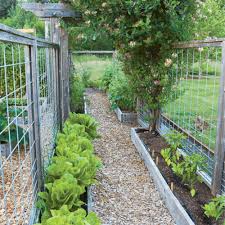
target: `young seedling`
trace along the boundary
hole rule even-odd
[[[207,217],[211,217],[215,219],[217,221],[219,220],[224,213],[225,211],[225,196],[218,196],[220,197],[216,197],[211,200],[208,204],[206,204],[203,206],[204,212]],[[225,224],[225,221],[222,223]]]

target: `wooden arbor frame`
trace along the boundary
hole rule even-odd
[[[76,22],[80,22],[82,17],[80,13],[73,11],[68,5],[61,3],[44,3],[46,4],[38,3],[21,3],[20,6],[25,10],[31,12],[38,17],[45,21],[45,38],[50,40],[52,42],[59,44],[60,48],[60,52],[59,53],[60,57],[59,68],[59,76],[60,85],[59,83],[60,91],[60,113],[61,111],[60,119],[62,123],[66,120],[68,116],[70,111],[69,102],[69,60],[68,34],[64,29],[60,27],[60,19],[71,19]]]

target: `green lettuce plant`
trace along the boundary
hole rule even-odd
[[[79,185],[86,187],[96,183],[95,176],[96,178],[96,173],[99,168],[101,164],[99,159],[90,152],[88,151],[84,151],[79,155],[75,153],[69,154],[68,153],[68,157],[62,156],[58,156],[53,158],[53,163],[48,167],[47,172],[47,179],[46,177],[47,182],[53,182],[57,179],[59,179],[66,173],[73,175],[73,177],[77,179]]]
[[[73,212],[70,212],[67,206],[65,205],[58,210],[51,210],[51,213],[52,217],[45,220],[40,224],[35,224],[38,225],[100,225],[101,223],[99,219],[96,215],[95,213],[91,212],[87,215],[86,211],[82,209],[79,209]]]
[[[46,191],[45,192],[41,192],[37,195],[39,195],[40,199],[38,203],[38,207],[44,210],[44,218],[46,218],[49,213],[51,209],[60,209],[63,205],[67,205],[68,209],[70,210],[74,210],[79,208],[83,203],[80,199],[81,193],[82,195],[85,191],[85,187],[79,185],[77,181],[73,176],[73,175],[65,173],[61,178],[56,180],[52,183],[49,183],[45,184]]]
[[[79,124],[84,126],[85,127],[85,131],[88,135],[88,139],[89,138],[92,140],[99,137],[97,130],[98,126],[98,124],[95,119],[90,116],[86,114],[78,114],[70,113],[70,115],[66,123],[66,125],[69,124]]]

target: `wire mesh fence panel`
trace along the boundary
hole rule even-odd
[[[34,149],[34,144],[35,140],[32,138],[33,126],[34,121],[27,113],[32,110],[32,105],[33,103],[29,97],[32,83],[25,71],[26,66],[31,63],[28,58],[25,57],[25,46],[18,44],[12,44],[0,43],[0,79],[1,81],[0,92],[0,172],[1,182],[0,197],[1,201],[0,208],[0,224],[27,224],[30,219],[31,211],[34,207],[34,203],[36,199],[37,193],[36,164]]]
[[[171,57],[173,64],[170,71],[175,78],[176,78],[170,98],[168,99],[168,103],[162,110],[159,122],[159,132],[164,135],[173,130],[181,131],[187,137],[183,144],[183,153],[188,154],[199,153],[206,159],[205,171],[201,174],[208,185],[211,185],[214,167],[214,152],[216,144],[218,113],[218,102],[220,95],[220,85],[222,62],[222,51],[221,44],[212,43],[208,44],[196,44],[175,48]],[[146,119],[148,115],[146,105],[144,103],[140,104],[139,119],[143,126],[148,125],[149,121]]]
[[[37,194],[43,184],[43,180],[44,170],[48,164],[50,159],[54,153],[56,134],[59,128],[60,121],[59,114],[59,78],[58,63],[59,59],[58,46],[54,44],[19,32],[10,28],[0,25],[0,83],[0,224],[5,225],[9,225],[14,224],[18,225],[35,223],[38,218],[38,211],[36,207]]]
[[[51,158],[54,153],[55,141],[56,135],[59,128],[59,123],[60,121],[58,112],[58,108],[57,95],[58,95],[57,88],[58,83],[57,82],[57,76],[56,69],[53,65],[57,52],[58,51],[50,49],[42,48],[38,48],[38,68],[39,70],[38,75],[39,79],[38,86],[39,84],[40,118],[40,130],[41,138],[40,136],[41,145],[42,153],[41,151],[42,157],[42,163],[44,168],[48,165]]]

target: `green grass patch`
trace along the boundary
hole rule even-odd
[[[169,103],[164,109],[164,113],[177,124],[184,129],[190,134],[197,138],[200,141],[214,151],[216,140],[217,125],[218,109],[218,104],[220,85],[220,81],[219,77],[215,79],[201,79],[197,80],[193,79],[185,80],[181,80],[177,89],[176,94],[178,98],[174,101]],[[199,116],[202,121],[198,122],[197,120]],[[205,125],[203,129],[201,131],[201,126]]]
[[[85,55],[80,56],[74,56],[74,58],[73,58],[75,66],[77,73],[84,74],[82,73],[87,73],[90,75],[90,79],[91,81],[95,81],[99,80],[102,75],[109,64],[110,65],[112,62],[112,57],[103,56],[99,57],[94,55]]]

